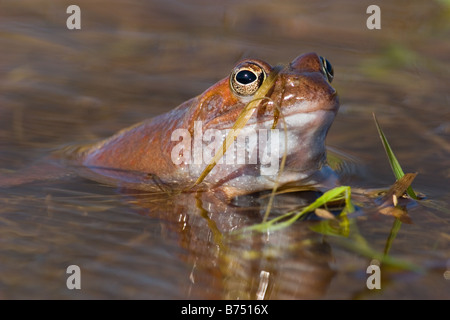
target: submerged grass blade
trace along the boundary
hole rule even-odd
[[[398,219],[396,218],[393,223],[388,239],[387,239],[384,251],[384,255],[387,256],[389,253],[390,249],[392,246],[393,242],[397,235],[398,231],[399,231],[402,224],[402,222]]]
[[[400,222],[394,222],[388,242],[386,245],[384,252],[373,249],[358,229],[357,224],[355,219],[347,219],[341,216],[340,221],[332,220],[323,220],[310,227],[311,230],[327,236],[333,236],[332,242],[343,248],[344,248],[361,256],[377,260],[381,263],[388,266],[405,270],[409,270],[417,272],[421,272],[423,271],[421,267],[408,261],[390,256],[388,253],[399,227]],[[395,221],[399,221],[396,218]]]
[[[374,113],[373,112],[373,116],[379,135],[385,150],[390,164],[394,174],[397,180],[401,179],[404,175],[404,173],[397,159],[390,146],[388,141],[385,136],[380,126]],[[408,187],[406,191],[408,195],[412,198],[416,200],[418,199],[415,193],[412,188],[413,187]]]
[[[370,259],[375,259],[379,261],[383,264],[392,267],[398,268],[404,270],[408,270],[420,273],[424,271],[422,267],[414,263],[398,258],[392,256],[376,250],[367,245],[362,242],[356,241],[351,238],[339,237],[334,241],[341,246],[353,252]]]

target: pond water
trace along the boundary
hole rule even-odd
[[[54,150],[70,144],[95,141],[142,120],[164,112],[197,95],[228,74],[238,59],[249,57],[259,58],[274,64],[287,63],[300,54],[313,51],[325,57],[332,63],[335,73],[333,84],[340,96],[341,107],[327,138],[327,146],[345,162],[341,171],[343,183],[352,187],[357,211],[349,216],[349,235],[317,232],[319,226],[332,226],[333,220],[308,219],[278,231],[251,234],[239,239],[228,235],[231,230],[260,222],[267,206],[267,197],[250,196],[240,198],[228,205],[206,196],[187,194],[171,197],[120,190],[78,177],[41,181],[0,189],[0,298],[7,299],[316,299],[450,299],[450,94],[450,6],[448,1],[390,1],[381,3],[381,30],[369,30],[366,26],[368,1],[275,1],[155,1],[76,1],[81,10],[81,30],[66,29],[68,1],[15,0],[0,2],[0,167],[2,173],[18,172]],[[363,192],[378,189],[387,189],[395,180],[374,124],[372,113],[376,114],[405,172],[419,172],[411,187],[426,196],[426,200],[406,201],[411,223],[400,223],[392,216],[380,214],[373,200]],[[386,250],[394,263],[381,264],[381,289],[367,289],[367,267]],[[287,194],[275,197],[273,216],[304,204],[306,195]],[[78,265],[81,271],[81,290],[69,290],[66,285],[69,265]],[[361,250],[361,243],[369,244],[371,250]]]

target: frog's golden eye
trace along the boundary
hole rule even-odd
[[[262,84],[266,76],[263,68],[256,64],[251,62],[245,62],[236,66],[231,73],[230,78],[230,85],[233,92],[240,96],[249,96],[255,94]]]
[[[320,57],[321,64],[322,66],[322,70],[325,75],[327,78],[329,83],[331,83],[334,77],[334,71],[332,66],[330,62],[326,59],[322,57]]]

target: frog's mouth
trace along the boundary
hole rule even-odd
[[[319,105],[314,103],[305,102],[286,108],[281,107],[281,112],[266,112],[262,114],[256,112],[246,123],[244,127],[256,129],[260,128],[269,129],[275,129],[293,131],[302,131],[306,130],[313,131],[324,128],[328,131],[328,129],[332,124],[339,108],[337,97],[331,103]],[[228,127],[226,124],[224,127]]]

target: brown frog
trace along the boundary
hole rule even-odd
[[[239,62],[232,70],[230,75],[217,83],[198,96],[187,101],[169,112],[144,121],[121,131],[107,139],[91,145],[66,148],[62,153],[69,164],[76,167],[79,174],[97,181],[122,187],[157,192],[211,190],[219,192],[229,199],[237,196],[270,189],[277,183],[279,187],[294,185],[313,185],[317,187],[328,183],[334,179],[334,174],[326,163],[325,138],[339,108],[338,95],[330,84],[333,78],[333,69],[328,61],[314,53],[306,53],[294,59],[289,65],[282,67],[273,67],[261,60],[249,59]],[[249,103],[254,103],[254,111],[246,122],[233,145],[226,149],[225,155],[200,182],[199,177],[205,169],[242,112]],[[284,169],[279,167],[284,155],[285,159]],[[266,84],[262,97],[260,89]]]

